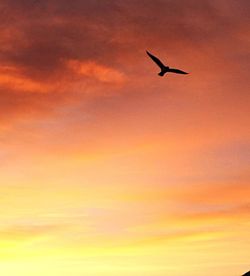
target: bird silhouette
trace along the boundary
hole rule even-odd
[[[188,73],[178,69],[172,68],[169,67],[164,65],[159,59],[147,51],[146,52],[151,59],[160,67],[161,71],[161,72],[157,74],[160,76],[165,76],[163,75],[169,72],[180,74],[188,74]]]

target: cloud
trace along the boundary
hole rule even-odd
[[[239,54],[243,62],[237,65],[237,70],[241,70],[247,57],[246,36],[247,30],[245,26],[247,18],[246,11],[250,4],[246,1],[237,2],[233,1],[212,1],[184,1],[180,3],[172,0],[140,1],[87,1],[75,1],[71,3],[65,0],[39,1],[25,0],[27,1],[3,0],[0,6],[2,16],[0,20],[1,31],[0,60],[1,64],[0,79],[0,105],[5,114],[9,113],[9,117],[23,116],[29,110],[31,117],[40,110],[44,113],[56,108],[74,99],[77,90],[78,97],[82,92],[82,102],[87,95],[93,94],[101,97],[111,90],[115,90],[122,85],[126,86],[126,78],[133,81],[134,87],[127,86],[117,93],[130,91],[137,92],[152,90],[148,84],[149,80],[143,77],[146,71],[145,66],[145,49],[151,49],[173,58],[169,62],[196,70],[196,83],[201,82],[203,86],[189,86],[189,90],[204,89],[204,78],[211,83],[216,77],[211,72],[211,67],[216,66],[218,71],[223,70],[227,71],[234,62],[228,59],[228,54],[234,52],[233,56],[238,60]],[[217,79],[227,79],[227,74],[220,74]],[[239,73],[233,83],[238,84],[241,77]]]
[[[190,48],[190,44],[209,46],[214,38],[220,45],[221,36],[225,37],[225,33],[236,31],[236,27],[243,23],[232,12],[233,5],[224,17],[220,12],[220,6],[210,1],[186,1],[179,3],[175,1],[146,1],[142,3],[138,1],[106,1],[101,4],[96,1],[75,1],[70,4],[66,1],[4,1],[2,5],[8,20],[2,19],[5,46],[1,51],[1,58],[7,62],[13,63],[23,68],[27,74],[37,78],[49,77],[63,68],[64,60],[94,61],[104,65],[121,65],[117,63],[122,58],[124,63],[128,54],[135,59],[140,47],[148,46],[161,48],[173,52],[179,43],[187,43],[186,48]],[[237,15],[241,16],[244,11],[239,11]]]
[[[75,60],[69,60],[68,63],[69,68],[71,69],[77,74],[88,77],[94,78],[102,82],[106,83],[110,83],[117,84],[125,82],[125,78],[124,74],[114,69],[100,65],[94,62],[82,62]]]
[[[28,225],[13,225],[6,228],[0,230],[0,239],[3,240],[7,240],[32,239],[36,237],[42,236],[56,232],[61,229],[63,229],[63,225],[59,225],[35,224],[33,224]]]

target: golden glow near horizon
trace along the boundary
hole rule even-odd
[[[249,148],[249,102],[249,84],[247,68],[249,56],[249,31],[246,27],[250,5],[245,1],[166,1],[73,1],[4,1],[0,5],[5,16],[1,18],[0,71],[0,184],[1,207],[0,240],[0,274],[9,276],[54,275],[90,276],[109,275],[131,276],[240,275],[250,269]],[[145,53],[146,48],[170,65],[191,72],[186,76],[170,74],[163,78],[157,76],[158,70]]]

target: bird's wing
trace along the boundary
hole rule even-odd
[[[167,71],[180,74],[188,74],[188,73],[178,69],[173,68],[169,68],[169,70]]]
[[[156,57],[147,51],[146,52],[151,59],[162,69],[165,68],[164,64]]]

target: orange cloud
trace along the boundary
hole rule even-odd
[[[0,71],[0,87],[2,87],[2,89],[12,89],[16,91],[22,91],[34,93],[45,93],[49,90],[50,86],[40,82],[35,81],[19,74],[18,74],[17,70],[6,70],[7,72],[1,68]]]
[[[68,63],[68,67],[78,74],[84,76],[93,78],[105,83],[121,84],[124,83],[125,79],[125,75],[123,73],[109,67],[100,65],[95,62],[82,62],[75,60],[69,60]]]

